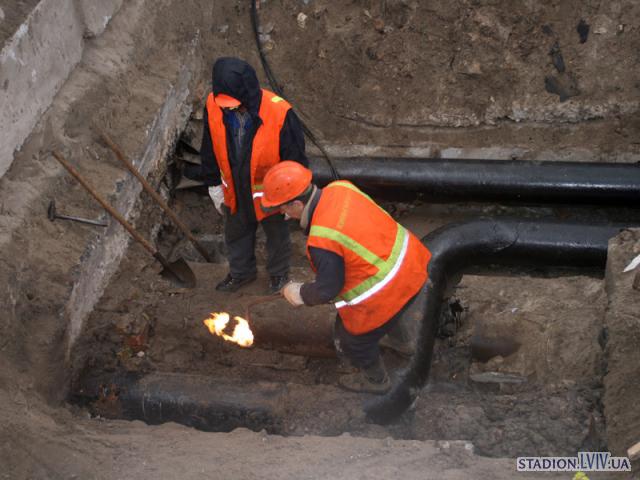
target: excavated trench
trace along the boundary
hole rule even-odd
[[[194,154],[201,135],[201,119],[195,110],[177,144],[162,184],[174,208],[208,252],[213,262],[204,263],[202,256],[166,218],[158,232],[158,247],[172,258],[188,259],[199,283],[194,289],[177,288],[161,279],[140,252],[130,252],[87,321],[85,333],[78,341],[73,355],[82,360],[75,371],[69,401],[87,407],[93,416],[142,420],[152,425],[173,421],[207,431],[227,432],[240,427],[282,435],[339,435],[345,432],[364,437],[428,440],[465,440],[473,444],[477,453],[493,456],[567,454],[584,449],[604,450],[606,420],[602,401],[607,329],[604,323],[606,296],[603,287],[606,241],[599,246],[601,258],[596,263],[513,262],[509,271],[475,269],[442,298],[429,382],[412,409],[384,427],[371,422],[365,412],[377,399],[342,391],[336,387],[336,362],[330,340],[334,311],[329,307],[292,309],[282,299],[253,307],[249,321],[255,337],[254,347],[245,350],[210,334],[202,322],[213,312],[225,311],[245,317],[250,304],[266,294],[264,272],[255,284],[234,295],[217,293],[212,287],[227,273],[220,221],[202,187],[189,187],[176,172],[179,161],[199,161]],[[640,224],[639,211],[625,207],[638,201],[637,167],[592,163],[593,172],[574,162],[463,161],[433,159],[430,164],[417,164],[415,159],[381,159],[333,158],[338,170],[377,197],[389,212],[420,236],[452,223],[480,217],[511,217],[540,221],[575,222],[632,226]],[[304,256],[304,238],[296,224],[290,225],[294,241],[293,276],[297,279],[312,278]],[[413,366],[409,360],[387,350],[383,355],[397,385]],[[412,313],[416,341],[428,342],[427,333],[419,334],[427,308],[423,305]],[[323,157],[311,159],[317,180],[322,184],[331,178]],[[140,210],[151,218],[158,209],[143,195]],[[258,235],[258,263],[264,266],[264,239]]]
[[[479,453],[494,456],[512,456],[527,452],[539,454],[606,448],[602,399],[606,340],[603,263],[562,270],[531,266],[492,276],[465,276],[445,304],[435,348],[430,381],[413,410],[383,428],[369,422],[363,412],[364,403],[374,400],[368,396],[343,392],[336,387],[336,361],[332,353],[330,332],[333,313],[329,307],[291,309],[283,300],[260,305],[252,310],[250,324],[255,334],[255,347],[246,350],[210,335],[202,322],[214,310],[243,315],[247,304],[265,294],[266,277],[236,295],[220,295],[212,287],[226,272],[224,263],[202,264],[197,253],[182,242],[172,250],[188,259],[198,278],[198,287],[190,291],[175,288],[157,277],[156,269],[143,268],[144,259],[129,257],[88,322],[89,335],[82,338],[78,348],[88,359],[72,390],[72,401],[87,405],[93,415],[109,418],[141,419],[151,424],[173,421],[208,431],[228,431],[240,427],[282,435],[338,435],[346,432],[361,436],[471,441]],[[429,205],[418,202],[387,205],[404,212],[400,220],[419,233],[430,231],[436,226],[482,214],[506,213],[534,219],[558,217],[554,209],[472,205]],[[197,213],[205,207],[214,218],[206,196],[191,192],[179,192],[175,201],[205,221],[195,226],[203,239],[216,238],[215,226]],[[298,228],[292,226],[296,252],[294,278],[310,278],[303,254],[304,240]],[[601,222],[638,220],[637,212],[603,209],[597,213]],[[390,351],[384,351],[384,359],[397,381],[410,362]],[[161,234],[168,250],[176,232],[168,227]],[[416,321],[425,313],[422,307],[413,313]],[[571,216],[585,217],[578,207]],[[130,288],[132,271],[137,287]],[[259,240],[258,252],[262,253],[265,245]],[[219,239],[208,244],[220,246]]]
[[[419,189],[402,193],[403,201],[393,200],[396,187],[371,186],[383,207],[421,237],[445,225],[481,217],[518,218],[530,222],[556,222],[558,226],[549,240],[543,232],[535,242],[554,243],[573,224],[584,224],[551,249],[552,262],[536,257],[536,248],[510,260],[508,269],[476,268],[458,284],[452,283],[440,311],[429,382],[412,409],[381,427],[366,417],[365,406],[379,401],[372,396],[349,393],[336,388],[337,366],[331,343],[331,325],[335,314],[331,307],[292,309],[283,299],[252,305],[249,320],[255,339],[254,347],[245,349],[210,334],[203,322],[212,312],[225,311],[247,317],[248,307],[266,295],[266,278],[261,271],[257,282],[234,294],[217,293],[212,287],[227,273],[220,221],[202,187],[173,189],[171,203],[214,260],[209,264],[171,223],[165,220],[158,236],[160,249],[173,258],[187,258],[199,282],[194,289],[177,288],[157,276],[158,268],[149,268],[148,260],[130,252],[87,323],[87,334],[80,339],[74,355],[85,360],[75,376],[70,401],[88,408],[94,417],[139,419],[151,424],[176,422],[203,430],[227,432],[239,427],[281,435],[338,435],[345,433],[366,437],[429,440],[464,440],[473,444],[477,453],[492,456],[514,456],[528,452],[541,455],[606,449],[603,379],[607,369],[604,276],[608,238],[620,231],[616,226],[640,225],[640,211],[619,206],[518,205],[520,197],[512,192],[510,205],[481,203],[435,203],[432,189],[427,203]],[[290,224],[294,245],[293,278],[312,279],[304,253],[304,237],[297,224]],[[398,384],[411,366],[411,360],[386,350],[383,357]],[[598,241],[585,239],[586,254],[571,260],[569,249],[589,236],[587,224],[610,225]],[[172,158],[185,158],[185,146],[199,137],[200,120],[191,119]],[[426,342],[427,334],[418,335],[427,309],[422,304],[410,312],[418,341]],[[627,175],[619,175],[620,190],[635,198],[637,191],[629,187]],[[260,270],[264,264],[264,239],[259,232],[257,250]],[[149,216],[157,207],[147,200],[141,210]],[[322,158],[311,161],[322,179]],[[175,187],[177,175],[168,173],[166,185]],[[602,188],[594,187],[595,195],[605,195]],[[460,235],[468,241],[474,232]]]
[[[577,451],[610,451],[621,456],[639,438],[640,418],[636,405],[638,350],[638,288],[625,267],[640,250],[640,164],[637,84],[627,73],[636,71],[640,33],[621,17],[640,18],[632,1],[585,7],[581,14],[593,23],[593,34],[585,45],[576,41],[573,14],[584,2],[514,6],[504,10],[471,2],[435,6],[428,2],[259,2],[262,25],[252,25],[251,2],[145,1],[91,3],[52,0],[20,3],[26,10],[39,3],[0,55],[0,76],[8,105],[0,119],[6,133],[0,165],[1,277],[8,293],[1,299],[0,354],[8,360],[0,378],[0,413],[8,411],[8,438],[45,443],[59,434],[46,413],[37,425],[14,398],[44,398],[41,408],[60,408],[67,450],[77,455],[79,438],[92,442],[93,425],[106,425],[92,445],[97,446],[127,419],[156,425],[174,422],[208,432],[230,432],[239,428],[299,439],[308,436],[384,439],[385,447],[401,440],[436,440],[439,453],[462,440],[465,449],[487,457],[574,455]],[[179,181],[179,162],[198,162],[204,94],[208,91],[211,59],[234,54],[252,62],[267,87],[260,60],[267,57],[285,85],[285,93],[323,142],[321,150],[307,142],[315,177],[322,184],[331,176],[322,154],[330,153],[338,172],[370,193],[392,216],[426,242],[454,244],[452,249],[438,247],[447,271],[432,272],[440,282],[429,305],[418,304],[409,312],[419,353],[414,359],[382,350],[396,389],[382,398],[339,390],[337,364],[330,336],[336,310],[329,306],[293,309],[282,298],[266,302],[265,241],[261,230],[257,238],[258,280],[235,294],[222,294],[213,288],[227,273],[221,221],[203,187]],[[160,275],[161,265],[94,202],[50,155],[55,150],[69,160],[168,261],[185,259],[198,280],[195,288],[178,287]],[[206,250],[210,263],[161,210],[100,139],[106,131]],[[219,311],[247,318],[255,338],[252,348],[242,348],[210,333],[202,320]],[[305,237],[292,222],[292,278],[302,281],[314,278],[305,257]],[[52,199],[61,212],[108,222],[107,228],[52,221],[43,214]],[[53,68],[30,42],[64,52],[49,82],[34,82]],[[566,55],[568,72],[551,71],[549,47]],[[138,448],[135,435],[155,430],[133,423],[124,448]],[[29,456],[16,460],[16,471],[37,479]],[[550,77],[571,94],[569,100],[545,89]],[[526,238],[533,242],[512,258],[508,249]],[[549,242],[541,225],[557,225],[555,244]],[[259,56],[251,33],[255,26],[263,50]],[[42,18],[55,18],[55,28],[39,28]],[[495,236],[497,244],[472,245],[476,234],[481,242]],[[30,70],[13,64],[16,54],[25,65],[43,66]],[[309,51],[290,54],[293,45],[309,45]],[[142,471],[136,458],[125,464],[134,472]],[[489,230],[470,229],[482,217]],[[19,25],[19,8],[5,18]],[[193,443],[183,440],[183,452],[194,450]],[[609,233],[588,236],[603,225]],[[499,467],[511,477],[511,463]],[[53,471],[43,464],[41,478]],[[59,38],[38,37],[65,31]],[[449,463],[459,467],[457,452]]]

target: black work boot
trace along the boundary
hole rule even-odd
[[[228,292],[235,292],[243,286],[252,282],[256,279],[256,274],[246,277],[242,278],[234,277],[229,273],[222,281],[218,283],[215,287],[217,291]]]
[[[287,284],[289,279],[287,274],[283,275],[277,276],[270,276],[269,283],[269,293],[274,294],[280,292],[285,285]]]
[[[349,391],[379,394],[381,395],[387,393],[391,388],[391,382],[380,357],[375,364],[367,368],[361,369],[356,373],[339,376],[338,382],[339,386]]]

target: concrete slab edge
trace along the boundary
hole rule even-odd
[[[100,242],[88,246],[81,266],[81,270],[74,285],[64,313],[69,322],[66,357],[69,362],[70,355],[87,319],[101,296],[112,276],[117,270],[130,242],[130,235],[117,222],[113,222]],[[182,131],[190,113],[187,98],[189,91],[189,84],[192,77],[195,46],[189,59],[182,68],[176,83],[170,90],[162,107],[148,128],[148,133],[144,152],[139,160],[134,160],[135,165],[143,176],[159,168],[160,163],[165,159],[178,134]],[[115,207],[128,220],[137,214],[137,201],[142,189],[138,181],[131,176],[122,184]]]
[[[84,47],[83,36],[95,36],[101,34],[112,17],[120,8],[123,0],[107,0],[98,2],[87,0],[41,0],[0,52],[0,152],[0,178],[9,169],[14,160],[14,152],[20,149],[72,71],[81,60]]]

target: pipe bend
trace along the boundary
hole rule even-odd
[[[487,218],[447,225],[434,231],[421,239],[433,254],[428,267],[429,277],[421,292],[424,297],[424,312],[416,351],[407,370],[401,376],[388,394],[365,404],[365,412],[370,420],[382,424],[395,420],[417,400],[420,391],[428,379],[435,339],[443,302],[450,288],[455,285],[465,270],[472,267],[534,265],[538,267],[573,267],[581,269],[605,268],[608,239],[615,236],[619,230],[632,225],[596,225],[560,222],[524,220],[509,218],[496,219]]]

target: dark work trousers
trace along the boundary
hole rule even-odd
[[[376,364],[380,355],[379,342],[386,334],[402,343],[410,342],[411,329],[407,327],[402,317],[423,294],[423,287],[421,290],[405,304],[401,310],[397,313],[388,321],[379,327],[367,333],[356,335],[349,333],[345,328],[339,313],[336,316],[334,328],[334,344],[338,356],[346,357],[354,367],[361,369],[366,369]]]
[[[255,275],[257,271],[256,264],[255,248],[257,227],[261,224],[266,236],[267,262],[266,269],[270,276],[280,276],[288,274],[291,254],[291,244],[288,225],[282,214],[272,215],[259,222],[255,219],[255,215],[247,215],[239,208],[237,213],[232,216],[226,208],[224,231],[231,276],[235,278],[243,278]]]

